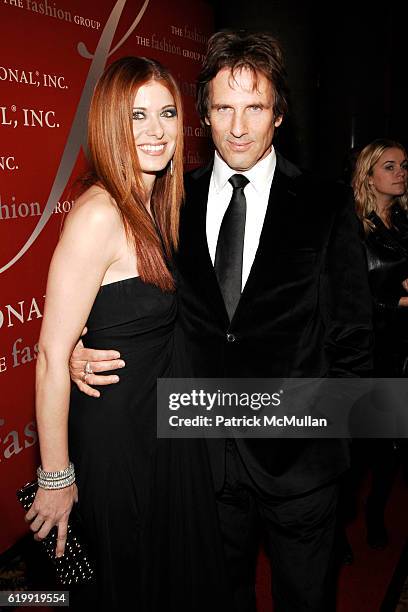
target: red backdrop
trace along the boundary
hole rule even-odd
[[[160,60],[172,70],[181,87],[185,104],[186,168],[199,165],[206,155],[207,141],[194,109],[195,81],[207,39],[213,28],[212,14],[208,6],[199,0],[178,0],[170,4],[164,0],[99,0],[85,3],[80,0],[35,1],[31,0],[0,0],[0,472],[1,490],[0,513],[0,554],[27,531],[15,495],[16,489],[34,476],[39,460],[34,415],[34,378],[37,341],[42,317],[48,264],[57,240],[64,214],[72,207],[69,186],[83,166],[81,150],[85,132],[87,109],[94,84],[106,65],[123,55],[146,55]]]

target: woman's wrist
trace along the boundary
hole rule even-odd
[[[62,470],[52,471],[44,471],[41,466],[37,469],[38,487],[45,489],[60,489],[65,488],[71,485],[75,482],[75,472],[73,463],[69,462],[68,466]]]

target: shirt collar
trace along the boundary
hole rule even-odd
[[[233,171],[219,155],[216,151],[214,156],[213,179],[215,188],[218,193],[225,187],[230,177],[234,174],[242,174],[247,177],[250,182],[257,192],[261,192],[267,189],[269,190],[276,166],[276,155],[273,145],[271,151],[268,155],[249,170],[244,172],[239,172]]]

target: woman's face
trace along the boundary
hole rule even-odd
[[[133,119],[133,132],[140,166],[144,182],[150,185],[154,182],[156,174],[165,168],[174,154],[179,125],[175,103],[172,95],[167,88],[157,81],[152,80],[139,88],[134,99],[132,115]]]
[[[372,174],[369,181],[373,188],[375,193],[380,196],[392,198],[403,195],[407,189],[407,175],[408,161],[403,151],[398,148],[387,148],[373,167]]]

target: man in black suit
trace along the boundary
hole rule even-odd
[[[273,137],[287,110],[285,74],[280,47],[270,35],[227,31],[212,36],[198,83],[198,107],[202,118],[210,128],[216,151],[212,164],[186,175],[186,200],[181,219],[179,251],[177,257],[180,323],[195,377],[345,377],[365,375],[370,365],[370,301],[362,249],[353,208],[342,186],[323,182],[301,172],[273,149]],[[348,450],[344,440],[208,440],[225,552],[237,612],[255,611],[255,565],[261,534],[271,561],[275,609],[279,612],[329,612],[338,478],[348,467]],[[95,361],[95,353],[82,353],[81,368],[85,359]]]

